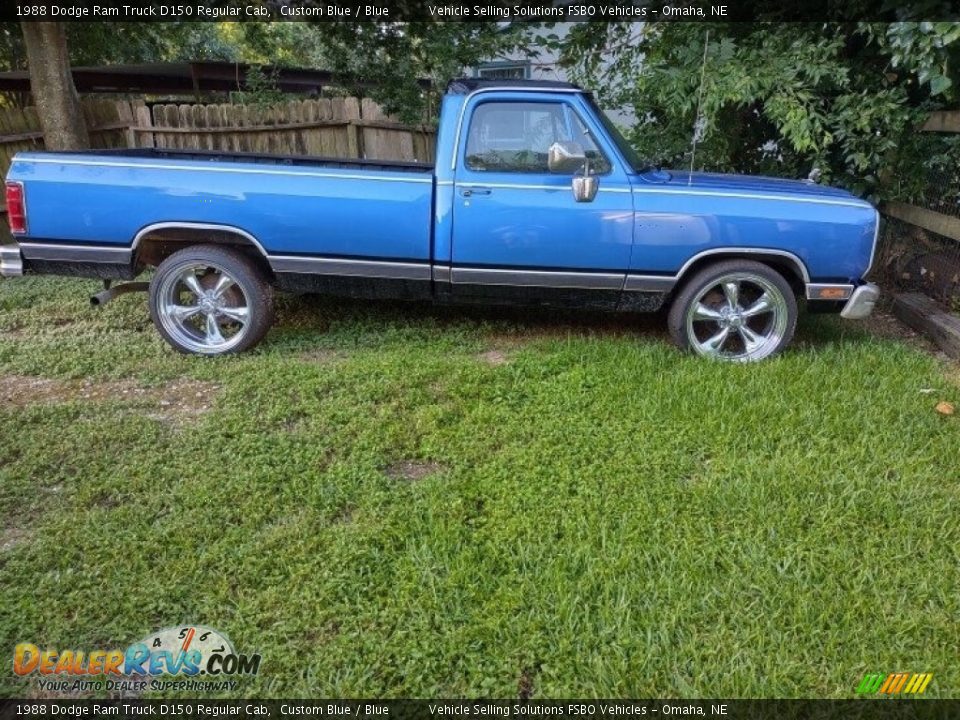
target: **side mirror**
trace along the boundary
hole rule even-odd
[[[584,175],[580,176],[575,176],[572,180],[572,185],[573,195],[576,202],[589,202],[593,201],[597,194],[599,186],[599,178],[594,175]]]
[[[548,170],[553,173],[574,173],[584,165],[586,158],[584,149],[579,143],[563,141],[553,143],[548,150]]]

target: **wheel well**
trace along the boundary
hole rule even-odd
[[[802,269],[798,266],[798,262],[789,257],[775,254],[751,253],[741,253],[734,250],[729,253],[717,253],[704,256],[691,263],[683,272],[677,283],[676,289],[679,290],[691,277],[704,268],[719,262],[734,259],[750,260],[762,263],[781,274],[790,285],[796,295],[801,298],[805,297],[806,285]]]
[[[251,237],[237,230],[214,228],[202,228],[172,225],[142,232],[135,241],[135,265],[139,270],[149,266],[156,266],[173,253],[193,245],[208,244],[229,246],[240,250],[258,265],[270,277],[271,269],[262,247]]]

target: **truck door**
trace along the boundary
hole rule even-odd
[[[453,228],[450,277],[452,294],[523,299],[598,301],[600,305],[618,302],[630,260],[633,226],[632,196],[628,176],[616,164],[603,136],[575,95],[528,93],[501,94],[489,99],[481,94],[467,103],[454,161]],[[570,186],[574,173],[550,173],[547,164],[547,149],[556,141],[573,141],[583,146],[592,170],[599,178],[599,191],[591,202],[576,202]]]

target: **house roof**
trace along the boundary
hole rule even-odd
[[[251,66],[247,64],[217,61],[139,64],[71,68],[77,92],[112,93],[186,94],[207,91],[232,91],[245,89],[247,73]],[[340,84],[332,71],[262,66],[264,73],[275,78],[278,89],[287,93],[319,93],[324,87]],[[0,91],[28,92],[30,88],[29,72],[23,70],[0,73]],[[431,84],[429,80],[419,80],[420,87],[429,88]],[[352,82],[351,85],[373,84]]]

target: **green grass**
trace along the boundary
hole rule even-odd
[[[877,339],[835,318],[803,318],[796,346],[782,358],[756,365],[730,366],[682,356],[668,344],[657,321],[567,316],[528,311],[501,312],[283,298],[277,326],[255,353],[228,359],[183,358],[165,347],[149,323],[143,296],[127,296],[97,312],[86,307],[90,281],[32,278],[0,283],[0,377],[33,376],[101,387],[97,397],[0,398],[0,515],[5,541],[0,554],[0,650],[10,658],[17,641],[62,648],[120,648],[158,628],[191,621],[221,629],[241,651],[263,653],[262,675],[243,684],[243,696],[514,696],[527,687],[539,698],[581,696],[850,697],[864,672],[933,671],[928,696],[960,697],[960,522],[960,421],[933,412],[937,400],[960,401],[960,391],[940,361],[894,341]],[[164,411],[152,394],[186,378],[209,395],[210,411],[188,416]],[[423,463],[419,479],[401,478],[403,462]],[[0,694],[23,694],[23,686],[5,676]],[[131,397],[110,390],[133,385],[146,395]]]

